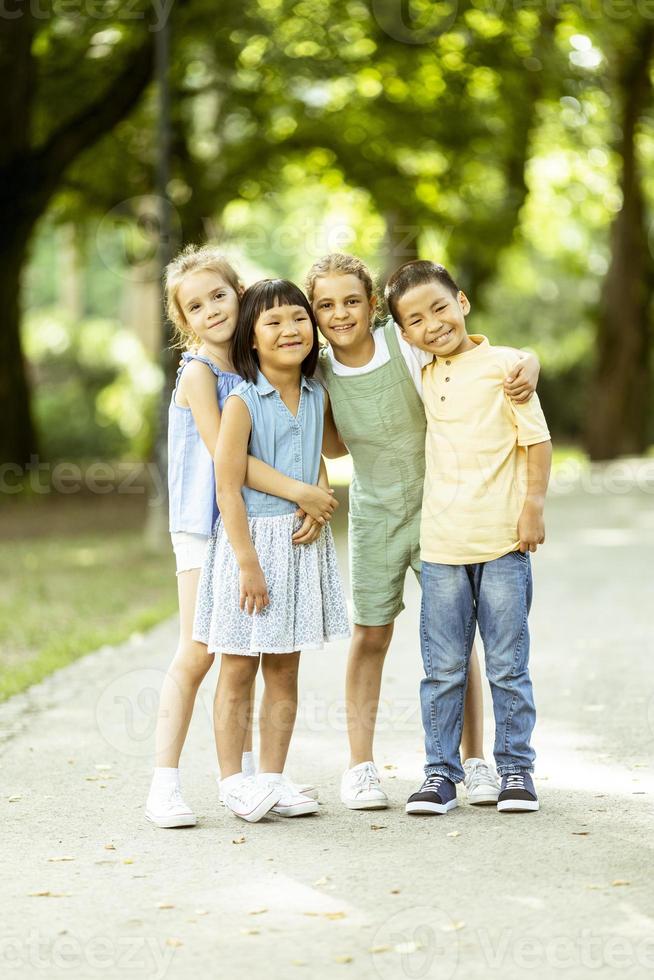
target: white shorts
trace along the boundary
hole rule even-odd
[[[175,532],[170,534],[176,561],[176,573],[179,574],[187,570],[200,569],[203,565],[209,536],[188,532]]]

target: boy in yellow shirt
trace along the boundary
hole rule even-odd
[[[391,313],[409,342],[435,356],[423,370],[424,403],[427,416],[426,469],[421,526],[422,594],[420,633],[425,676],[421,684],[421,703],[426,749],[425,779],[419,791],[408,797],[407,813],[444,813],[457,805],[455,784],[464,778],[459,751],[469,657],[477,623],[483,640],[496,724],[494,754],[501,785],[497,806],[499,811],[535,811],[539,805],[531,776],[535,755],[530,743],[536,716],[528,665],[529,645],[528,615],[532,597],[531,555],[544,540],[543,512],[551,460],[551,440],[537,394],[524,404],[515,404],[503,392],[503,380],[517,353],[511,349],[491,346],[485,337],[467,334],[465,319],[470,309],[469,301],[443,266],[427,261],[414,261],[401,266],[389,280],[384,293]]]

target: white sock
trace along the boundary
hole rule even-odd
[[[244,776],[242,772],[240,772],[220,780],[220,786],[222,791],[226,792],[233,788],[243,780]]]
[[[283,773],[261,772],[257,775],[267,780],[276,782],[281,781],[283,777]]]
[[[169,786],[172,784],[180,784],[180,772],[179,768],[167,767],[155,767],[153,772],[152,783],[153,785],[162,786]]]
[[[250,751],[242,753],[242,772],[245,777],[256,775],[256,765],[254,752]]]
[[[180,777],[178,768],[168,767],[155,767],[153,773],[151,785],[149,793],[149,800],[156,801],[168,797],[173,787],[180,788]]]

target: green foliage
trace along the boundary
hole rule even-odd
[[[102,645],[122,642],[135,632],[147,629],[176,611],[176,594],[172,553],[163,560],[160,554],[148,554],[144,548],[140,532],[114,528],[111,533],[76,533],[69,528],[66,533],[27,539],[17,550],[15,541],[0,541],[0,561],[11,570],[0,600],[0,701],[37,682],[54,671]]]
[[[42,439],[43,455],[49,460],[66,460],[133,457],[144,458],[150,450],[155,412],[161,381],[160,371],[148,359],[139,340],[116,321],[96,318],[72,322],[56,308],[31,311],[25,319],[24,330],[25,352],[36,372],[35,411]]]

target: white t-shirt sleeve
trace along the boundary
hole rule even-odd
[[[433,354],[423,351],[419,348],[408,343],[404,338],[398,325],[394,323],[396,333],[401,353],[405,360],[407,367],[416,387],[416,389],[421,398],[423,397],[422,380],[422,369],[433,360]]]

